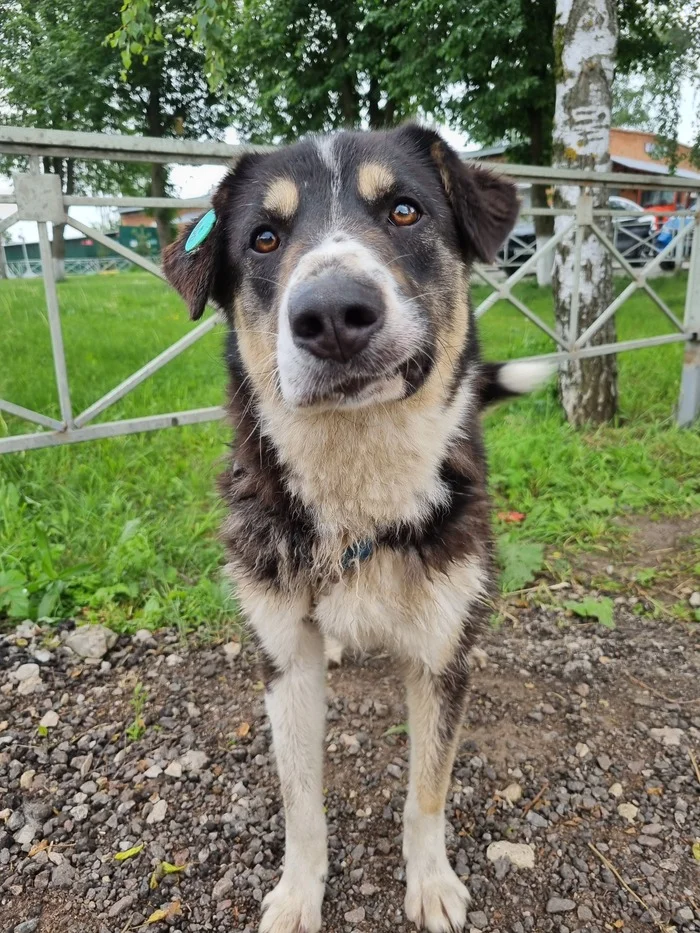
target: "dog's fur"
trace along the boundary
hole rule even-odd
[[[220,484],[229,511],[224,527],[230,569],[244,613],[264,660],[267,699],[286,813],[286,858],[280,883],[266,898],[261,933],[314,933],[319,929],[327,863],[322,784],[322,748],[324,736],[324,636],[361,649],[390,651],[405,668],[410,721],[411,775],[404,820],[408,918],[433,933],[463,928],[469,895],[448,864],[444,839],[444,805],[466,697],[469,652],[487,615],[494,576],[485,462],[479,413],[485,403],[526,390],[541,373],[524,364],[482,364],[468,295],[470,266],[475,259],[491,260],[514,222],[518,208],[513,185],[464,164],[436,133],[410,124],[395,131],[313,138],[270,153],[244,155],[215,191],[216,226],[204,243],[190,254],[183,248],[189,229],[165,253],[164,270],[198,319],[210,299],[225,313],[229,326],[227,361],[231,382],[229,408],[236,434],[233,455]],[[382,308],[382,325],[363,352],[349,360],[318,359],[298,344],[290,329],[290,303],[301,289],[328,287],[360,284]],[[394,205],[407,202],[419,211],[419,222],[405,228],[388,222]],[[252,247],[261,228],[279,235],[279,248],[263,255]]]

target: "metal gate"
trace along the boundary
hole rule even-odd
[[[529,208],[528,215],[567,215],[571,220],[539,248],[529,248],[514,272],[503,279],[497,267],[475,266],[475,274],[494,290],[474,311],[479,318],[500,300],[506,300],[555,343],[557,351],[528,358],[557,361],[597,356],[677,342],[686,343],[678,413],[679,424],[689,425],[700,411],[700,199],[694,211],[678,211],[673,216],[684,219],[669,243],[641,266],[633,266],[625,250],[621,251],[601,226],[601,219],[614,214],[609,210],[594,210],[591,189],[629,186],[698,192],[700,181],[684,178],[585,172],[572,170],[500,164],[488,166],[523,183],[555,185],[565,183],[578,186],[580,193],[576,209]],[[65,223],[113,253],[157,277],[165,278],[159,266],[70,215],[71,206],[208,209],[208,199],[63,196],[58,176],[41,172],[41,157],[198,164],[225,164],[251,148],[232,145],[29,129],[0,126],[0,153],[28,156],[31,171],[13,176],[14,194],[0,197],[0,203],[16,205],[16,210],[0,222],[0,235],[20,219],[38,222],[41,272],[43,276],[61,421],[0,398],[0,409],[39,426],[41,430],[0,439],[0,454],[215,420],[225,413],[217,406],[93,424],[97,417],[218,325],[216,316],[210,316],[83,411],[73,412],[63,344],[60,314],[47,223]],[[578,289],[574,288],[570,311],[569,343],[513,293],[513,289],[572,230],[582,231],[588,226],[624,273],[631,277],[630,283],[584,332],[578,335]],[[590,341],[633,293],[641,288],[673,324],[675,333],[592,346]],[[678,318],[653,288],[648,278],[669,258],[684,259],[687,252],[689,273],[683,322]],[[582,236],[576,235],[577,267],[580,263]]]

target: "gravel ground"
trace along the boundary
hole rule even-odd
[[[283,818],[255,659],[248,646],[187,644],[170,632],[103,638],[98,627],[89,644],[65,622],[60,635],[25,624],[0,639],[0,932],[5,933],[125,933],[156,917],[145,929],[191,931],[256,930],[261,900],[278,877],[283,845]],[[691,758],[700,758],[700,662],[696,627],[641,620],[621,600],[615,630],[568,617],[563,611],[523,605],[511,607],[512,622],[483,638],[488,660],[476,672],[448,804],[450,858],[474,895],[468,929],[496,933],[671,929],[700,932],[700,863],[692,854],[700,833],[700,783]],[[325,933],[410,930],[402,914],[404,871],[399,840],[407,774],[407,737],[399,727],[405,719],[401,686],[386,658],[350,662],[330,672],[326,781],[330,842],[330,874],[324,911]],[[141,845],[142,849],[120,862],[114,855]]]

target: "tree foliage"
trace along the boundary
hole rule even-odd
[[[182,12],[176,30],[204,46],[206,73],[212,87],[224,82],[233,92],[232,110],[235,124],[250,141],[285,141],[311,130],[326,130],[346,125],[381,127],[416,113],[444,121],[485,145],[508,141],[511,159],[549,163],[557,65],[553,37],[555,0],[480,0],[467,6],[456,0],[347,0],[238,0],[196,0]],[[678,81],[695,73],[700,53],[691,18],[694,4],[683,0],[617,0],[620,26],[618,74],[653,74],[659,97],[665,99],[663,134],[672,143],[678,122]],[[127,71],[158,31],[153,0],[124,0],[121,28],[116,35]]]
[[[159,137],[201,138],[221,135],[229,120],[223,91],[212,92],[204,76],[204,53],[180,28],[182,4],[171,0],[162,0],[153,17],[153,36],[143,43],[126,74],[116,39],[114,44],[104,41],[121,27],[121,0],[85,0],[80,5],[71,0],[11,0],[0,21],[0,122],[55,129],[129,133]],[[44,169],[61,175],[64,193],[146,193],[161,196],[169,191],[166,166],[53,158],[45,160]],[[157,212],[161,243],[169,237],[167,213]],[[5,170],[22,162],[5,160]]]

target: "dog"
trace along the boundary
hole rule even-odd
[[[513,184],[464,163],[435,131],[411,123],[391,131],[315,136],[275,151],[244,154],[215,190],[212,210],[195,228],[192,224],[164,253],[164,274],[186,301],[195,320],[212,301],[228,321],[229,410],[235,433],[233,452],[220,484],[227,509],[223,535],[241,609],[259,648],[285,813],[285,859],[280,881],[264,900],[260,933],[316,933],[320,928],[327,864],[322,772],[325,713],[324,637],[366,651],[390,652],[405,670],[410,730],[410,778],[404,817],[407,919],[431,933],[462,930],[470,895],[447,862],[444,808],[467,695],[470,650],[488,615],[495,574],[480,413],[485,404],[533,389],[547,374],[538,363],[482,363],[469,296],[470,269],[476,260],[491,261],[517,218],[518,204]]]

